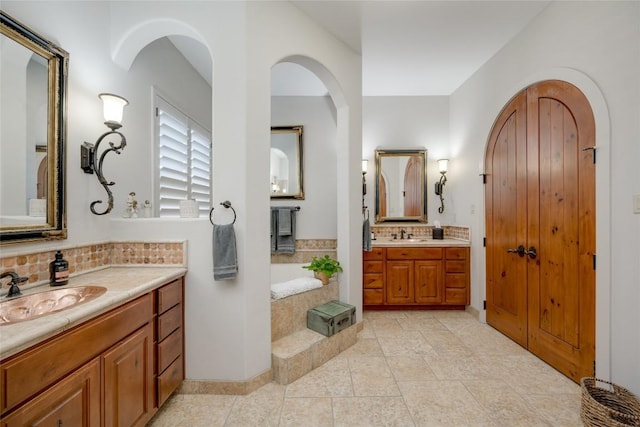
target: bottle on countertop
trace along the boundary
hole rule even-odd
[[[61,251],[57,251],[55,256],[55,260],[51,262],[49,266],[50,274],[50,286],[56,286],[67,285],[69,277],[68,261],[63,259],[63,255]]]

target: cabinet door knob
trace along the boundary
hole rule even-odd
[[[511,248],[507,249],[507,252],[510,253],[517,253],[520,257],[524,257],[527,251],[525,249],[523,245],[519,245],[518,248],[514,249]]]

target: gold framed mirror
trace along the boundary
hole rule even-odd
[[[427,149],[409,149],[393,150],[379,149],[375,151],[376,171],[376,195],[375,216],[376,222],[394,221],[427,222],[427,185],[426,181],[427,171],[426,167]]]
[[[271,198],[282,199],[304,199],[303,174],[303,125],[293,126],[271,127],[270,164],[270,192]]]
[[[0,244],[6,244],[41,240],[62,239],[67,237],[65,207],[65,168],[66,102],[68,53],[0,10],[0,76],[2,88],[0,126],[0,226]]]

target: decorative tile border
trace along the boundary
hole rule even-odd
[[[321,257],[325,255],[328,255],[334,258],[337,256],[337,239],[298,239],[296,242],[296,252],[293,254],[271,254],[271,264],[298,263],[307,263],[311,261],[314,256]]]
[[[106,242],[74,247],[60,247],[64,257],[69,263],[69,271],[71,276],[111,266],[153,265],[176,266],[186,266],[186,242]],[[20,276],[29,278],[27,286],[43,284],[49,282],[49,263],[55,259],[56,250],[49,250],[45,251],[1,257],[0,262],[3,271],[14,271]]]

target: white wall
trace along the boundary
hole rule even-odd
[[[297,239],[337,239],[337,223],[336,194],[339,189],[337,183],[337,155],[335,106],[329,97],[273,96],[271,100],[271,108],[272,126],[284,126],[303,125],[303,142],[304,184],[305,200],[271,199],[271,206],[300,206],[301,210],[297,214]]]
[[[269,206],[268,183],[269,179],[270,67],[288,57],[303,63],[324,81],[336,105],[336,182],[342,182],[340,193],[336,195],[336,225],[340,262],[350,266],[341,277],[340,291],[342,300],[355,304],[361,316],[361,225],[359,215],[359,199],[361,143],[361,58],[331,36],[294,7],[284,2],[147,2],[143,1],[85,2],[47,1],[39,2],[3,1],[2,9],[70,52],[67,157],[67,201],[69,240],[18,246],[15,251],[43,250],[107,240],[138,239],[188,239],[189,269],[186,288],[187,378],[238,381],[256,376],[270,369]],[[127,192],[134,190],[144,198],[150,190],[152,123],[149,111],[151,100],[150,84],[135,80],[146,74],[134,60],[146,44],[169,34],[189,36],[205,44],[213,59],[212,121],[214,148],[214,204],[230,199],[237,212],[236,230],[240,271],[236,281],[213,282],[212,274],[210,225],[207,219],[187,220],[126,220],[90,215],[88,203],[105,195],[93,176],[85,175],[79,167],[79,147],[84,140],[93,141],[105,131],[97,93],[114,92],[129,98],[122,129],[129,142],[122,154],[106,160],[105,175],[116,182],[114,190],[117,205],[125,200]],[[181,70],[175,89],[174,97],[191,90],[184,85],[190,71]],[[112,216],[117,218],[122,208],[116,205]]]
[[[480,310],[485,290],[484,249],[480,246],[484,228],[483,201],[484,190],[478,175],[490,129],[500,110],[517,91],[536,81],[553,78],[565,79],[577,85],[591,102],[596,121],[596,139],[598,163],[596,174],[597,235],[596,348],[597,375],[614,381],[640,394],[640,331],[640,312],[638,306],[640,299],[640,216],[632,214],[632,194],[640,193],[640,131],[639,127],[640,107],[638,101],[640,93],[640,2],[553,2],[519,35],[489,61],[450,97],[452,167],[458,167],[458,179],[447,184],[457,206],[458,221],[472,227],[472,305]]]
[[[368,160],[368,170],[366,175],[367,189],[365,204],[369,207],[371,219],[375,214],[375,149],[386,149],[427,148],[427,206],[428,222],[440,221],[444,225],[452,225],[457,223],[454,201],[451,197],[449,183],[457,179],[457,167],[453,159],[449,164],[450,173],[446,174],[450,178],[445,187],[445,210],[443,214],[439,214],[437,209],[440,205],[438,196],[434,195],[434,183],[438,181],[440,175],[438,171],[437,160],[443,158],[450,158],[451,154],[449,144],[449,97],[442,96],[416,97],[363,97],[363,145],[362,158]]]

